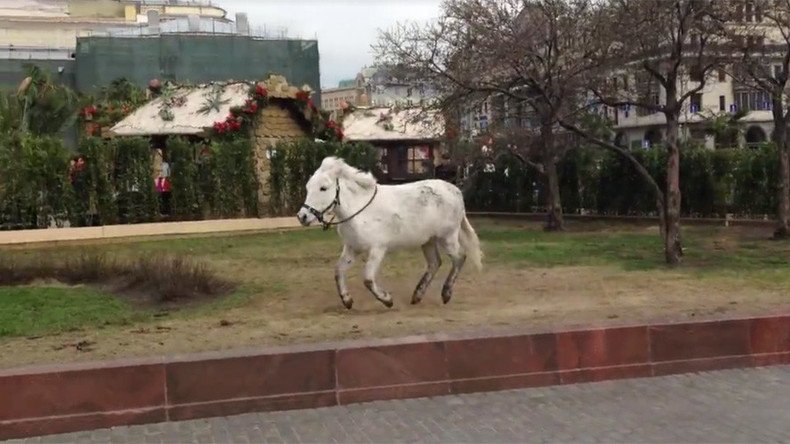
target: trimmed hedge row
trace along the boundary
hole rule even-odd
[[[86,160],[84,168],[70,174],[71,154],[56,137],[28,135],[0,137],[0,229],[42,228],[67,225],[78,226],[156,221],[162,218],[152,175],[152,152],[148,138],[119,138],[109,141],[93,138],[83,139],[80,149]],[[171,167],[170,219],[195,220],[215,218],[253,217],[258,214],[258,191],[251,142],[241,138],[202,144],[175,137],[168,140],[166,151]],[[775,212],[778,181],[777,154],[772,145],[767,144],[756,149],[707,150],[703,148],[683,148],[681,164],[682,210],[684,215],[710,217],[733,213],[740,216],[759,216]],[[629,162],[612,153],[583,149],[572,152],[559,166],[564,211],[568,213],[595,213],[605,215],[650,215],[656,213],[651,191]],[[364,170],[373,171],[376,166],[376,151],[371,145],[301,140],[277,145],[271,152],[271,168],[268,186],[271,214],[293,214],[304,200],[304,184],[326,156],[335,155]],[[475,166],[480,170],[465,187],[467,206],[469,210],[523,212],[539,210],[544,204],[541,179],[516,158],[506,155],[498,158],[493,173],[481,161]],[[664,150],[646,150],[633,153],[660,184],[664,184],[665,156]]]
[[[160,196],[156,192],[153,177],[151,143],[147,138],[118,138],[107,141],[97,138],[85,138],[78,149],[85,160],[84,167],[73,171],[73,155],[57,137],[26,135],[20,138],[0,138],[0,229],[27,229],[57,226],[82,226],[149,222],[162,220]],[[253,150],[250,140],[245,138],[225,139],[208,143],[195,143],[184,138],[172,137],[167,139],[166,158],[171,167],[168,220],[199,220],[217,218],[255,217],[258,213],[258,183],[255,172]],[[323,143],[305,139],[279,145],[272,151],[269,187],[271,214],[290,214],[303,203],[305,183],[326,155],[342,156],[351,164],[370,171],[376,163],[375,150],[369,145],[346,144],[337,142]]]
[[[777,206],[778,170],[776,149],[769,143],[754,149],[734,149],[710,150],[703,148],[686,148],[681,151],[681,177],[682,211],[685,216],[722,217],[728,213],[748,217],[774,213]],[[654,215],[656,210],[654,197],[644,180],[627,160],[613,153],[593,150],[574,150],[559,166],[563,210],[568,213],[590,212],[605,215]],[[511,156],[505,155],[497,159],[494,172],[484,172],[482,160],[476,167],[480,172],[472,177],[474,183],[467,187],[467,205],[470,210],[521,212],[539,210],[545,203],[540,176]],[[646,150],[633,152],[663,189],[665,185],[666,154],[664,150]]]

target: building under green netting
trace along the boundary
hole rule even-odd
[[[75,85],[79,91],[89,92],[108,84],[117,78],[124,77],[142,86],[146,85],[150,79],[156,78],[182,83],[201,83],[217,80],[248,80],[265,78],[269,73],[284,75],[292,85],[309,85],[315,92],[314,100],[320,103],[320,80],[318,43],[314,40],[271,40],[239,35],[162,34],[153,36],[131,37],[84,37],[77,39]]]
[[[51,74],[53,80],[68,86],[74,88],[76,81],[75,64],[74,60],[57,60],[29,58],[25,59],[4,59],[0,60],[0,90],[9,90],[17,88],[21,81],[29,74],[30,66],[34,65]]]

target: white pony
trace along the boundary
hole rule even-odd
[[[452,268],[442,289],[442,299],[445,304],[452,298],[453,286],[467,257],[478,270],[482,270],[482,253],[477,235],[466,217],[462,193],[456,186],[441,180],[426,180],[400,185],[378,185],[373,175],[352,167],[337,157],[327,157],[308,182],[306,199],[297,216],[303,227],[319,221],[326,229],[335,224],[343,241],[343,250],[335,270],[337,290],[345,307],[350,310],[354,302],[347,290],[346,273],[358,254],[368,253],[364,273],[364,284],[378,300],[388,307],[393,307],[392,296],[377,285],[376,276],[381,263],[387,252],[392,250],[420,246],[427,261],[427,268],[412,296],[411,304],[419,303],[441,264],[439,248],[447,252],[452,262]]]

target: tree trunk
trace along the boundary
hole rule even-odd
[[[626,159],[637,171],[652,189],[655,196],[656,207],[659,219],[660,234],[663,242],[666,237],[665,212],[664,208],[665,202],[665,197],[663,192],[658,184],[643,165],[626,149],[618,146],[611,142],[601,139],[586,132],[573,125],[560,120],[560,125],[564,128],[586,139],[592,143],[604,149],[612,151]]]
[[[564,231],[564,222],[561,199],[558,173],[555,162],[551,161],[544,162],[545,177],[547,193],[547,222],[545,228],[546,231]]]
[[[786,239],[790,238],[790,160],[788,154],[788,137],[787,139],[788,124],[783,107],[783,96],[773,97],[774,130],[773,141],[779,154],[779,183],[778,194],[777,227],[774,233],[774,239]]]
[[[679,126],[678,113],[667,113],[667,134],[666,141],[668,154],[667,161],[667,186],[664,222],[665,238],[664,238],[666,262],[671,265],[676,265],[680,263],[682,254],[682,249],[680,237],[680,212],[681,206],[680,173]]]
[[[780,173],[779,177],[778,216],[778,226],[774,234],[774,238],[779,239],[790,239],[790,157],[788,151],[788,143],[786,135],[787,128],[785,124],[782,130],[782,136],[778,135],[781,130],[776,129],[777,148],[779,152],[779,163]]]
[[[545,227],[545,231],[564,231],[564,221],[562,209],[559,180],[554,152],[557,148],[555,144],[553,120],[548,118],[541,126],[540,131],[540,141],[542,144],[542,162],[547,194],[547,221]]]

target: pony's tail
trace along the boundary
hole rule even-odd
[[[469,222],[467,217],[464,217],[459,235],[459,239],[461,246],[464,250],[467,258],[477,271],[482,271],[483,266],[482,264],[483,254],[478,237],[474,229]]]

